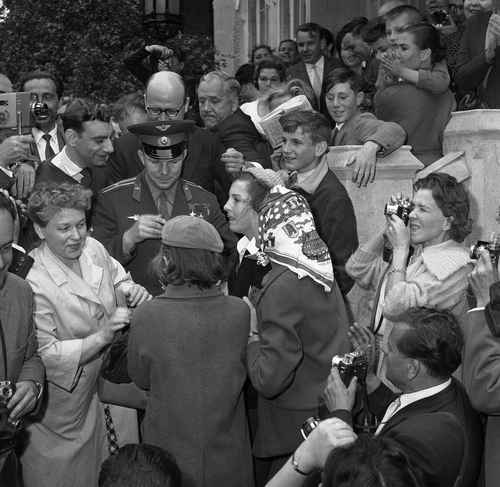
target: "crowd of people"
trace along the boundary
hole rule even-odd
[[[144,84],[144,92],[122,94],[114,105],[98,104],[65,91],[56,74],[35,69],[21,76],[17,91],[31,94],[30,132],[13,135],[11,129],[1,129],[0,147],[0,485],[11,487],[140,487],[293,486],[456,487],[496,486],[498,475],[496,424],[500,408],[500,291],[498,247],[483,245],[473,260],[463,242],[472,229],[470,194],[454,177],[436,171],[415,182],[412,195],[401,195],[396,187],[386,207],[385,225],[366,242],[358,242],[357,223],[366,216],[356,213],[347,190],[327,164],[329,146],[359,145],[349,162],[353,181],[370,192],[376,182],[377,161],[407,143],[426,167],[442,157],[442,134],[454,109],[500,108],[500,19],[491,0],[427,1],[425,13],[399,0],[385,0],[376,19],[356,17],[335,35],[317,23],[302,24],[275,48],[259,44],[233,77],[218,69],[204,74],[193,88],[183,81],[184,54],[168,45],[148,45],[124,59],[125,66]],[[374,299],[361,303],[371,315],[370,324],[360,324],[350,302],[353,285],[369,291]],[[15,92],[9,78],[0,74],[0,92]]]

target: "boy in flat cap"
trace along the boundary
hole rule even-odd
[[[137,155],[145,168],[138,176],[118,182],[104,189],[99,197],[93,216],[94,236],[104,244],[111,255],[126,267],[136,282],[144,286],[153,296],[162,293],[160,283],[150,274],[149,263],[159,250],[161,233],[164,223],[174,216],[183,215],[201,216],[209,222],[218,230],[224,243],[224,255],[229,258],[229,266],[234,255],[236,239],[232,233],[214,195],[199,186],[180,178],[187,151],[186,147],[189,133],[194,129],[194,122],[182,120],[169,120],[137,124],[129,127],[129,131],[137,136],[142,143]]]

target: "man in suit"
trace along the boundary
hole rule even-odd
[[[364,98],[362,88],[363,82],[360,76],[348,68],[337,68],[332,73],[326,87],[326,102],[328,110],[335,123],[335,127],[332,133],[331,144],[335,146],[342,145],[362,145],[358,152],[352,157],[348,164],[353,166],[352,180],[362,186],[374,181],[377,157],[383,157],[397,149],[405,142],[406,134],[403,128],[396,123],[378,120],[373,114],[366,112],[361,112],[360,107]]]
[[[38,348],[33,320],[33,298],[30,286],[23,280],[8,271],[12,258],[12,248],[14,236],[15,209],[8,197],[0,192],[0,344],[0,380],[10,382],[1,386],[0,402],[0,485],[21,486],[21,470],[16,452],[20,438],[21,429],[18,427],[19,421],[34,409],[42,393],[44,378],[44,368],[41,360],[37,353]]]
[[[478,416],[474,411],[464,390],[459,382],[451,377],[460,364],[463,345],[463,336],[457,321],[451,313],[425,308],[409,310],[394,326],[386,342],[381,344],[386,378],[403,393],[397,397],[371,373],[367,381],[371,411],[381,420],[375,434],[397,440],[412,462],[423,471],[426,485],[433,487],[475,486],[479,474],[482,448],[482,431]],[[351,422],[356,386],[355,378],[347,388],[340,378],[338,370],[334,368],[328,382],[326,393],[328,409],[338,418]]]
[[[257,162],[266,169],[271,167],[270,155],[272,151],[271,147],[256,129],[250,117],[239,109],[239,100],[240,86],[237,80],[219,71],[212,71],[202,77],[198,86],[198,98],[200,115],[206,128],[210,129],[218,138],[226,151],[221,159],[229,173],[238,173],[245,161]]]
[[[220,161],[220,154],[224,151],[217,140],[209,131],[195,127],[188,135],[187,148],[187,155],[182,168],[182,177],[202,187],[213,194],[217,189],[221,195],[225,195],[231,183],[223,165]],[[170,120],[183,120],[190,101],[186,96],[185,84],[181,76],[171,71],[161,71],[152,75],[148,82],[145,95],[145,102],[146,110],[149,121],[164,122]],[[108,182],[113,183],[136,176],[143,171],[144,167],[140,159],[141,143],[139,138],[133,133],[122,135],[115,143],[115,151],[110,160],[110,170]]]
[[[118,182],[104,189],[98,199],[92,219],[94,230],[93,235],[104,244],[110,254],[129,270],[134,281],[144,286],[152,295],[158,295],[163,291],[158,279],[151,275],[149,265],[151,261],[159,252],[161,231],[165,221],[174,216],[185,214],[197,215],[204,218],[215,226],[223,239],[225,248],[224,253],[228,258],[228,265],[232,264],[236,243],[236,239],[230,230],[214,195],[197,185],[181,177],[184,163],[188,157],[190,133],[196,129],[193,121],[169,120],[165,122],[149,122],[130,126],[129,130],[141,141],[141,150],[137,153],[144,170],[135,177]]]
[[[345,264],[358,245],[356,221],[352,202],[345,188],[333,172],[328,169],[326,157],[330,135],[330,126],[325,117],[316,112],[298,111],[285,116],[280,119],[284,134],[284,141],[282,147],[284,166],[290,175],[288,185],[307,199],[312,212],[318,233],[327,246],[333,263],[335,278],[343,295],[347,294],[353,285],[353,281],[345,271]]]
[[[287,69],[287,78],[292,79],[297,78],[307,83],[312,89],[315,94],[316,100],[316,109],[326,116],[329,117],[325,101],[325,84],[330,72],[337,67],[341,66],[340,62],[334,58],[327,58],[323,56],[321,48],[321,27],[315,23],[306,23],[299,26],[296,31],[296,37],[298,52],[301,57],[301,61],[291,66]]]
[[[61,117],[66,143],[60,152],[39,165],[36,175],[36,183],[51,181],[62,182],[79,183],[92,190],[95,197],[100,189],[106,186],[107,176],[107,163],[110,155],[113,151],[112,140],[112,127],[110,123],[110,112],[104,107],[91,104],[82,99],[75,99],[67,107]]]
[[[470,284],[476,298],[476,307],[468,312],[465,320],[461,322],[465,342],[463,356],[463,383],[471,399],[472,404],[478,411],[487,415],[485,435],[484,469],[485,487],[493,487],[497,485],[500,473],[500,385],[498,380],[500,368],[500,283],[496,266],[492,265],[491,258],[487,250],[482,250],[480,257],[469,279]]]

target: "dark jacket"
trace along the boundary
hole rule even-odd
[[[225,170],[224,164],[220,163],[220,156],[224,149],[210,131],[196,127],[190,135],[188,141],[186,158],[183,163],[183,167],[181,177],[202,187],[211,193],[215,193],[217,184],[223,194],[227,194],[231,181]],[[121,180],[137,176],[144,168],[137,154],[141,147],[139,139],[133,134],[125,134],[115,142],[114,152],[110,157],[109,163],[110,171],[108,185]]]
[[[328,247],[333,264],[336,281],[342,293],[347,294],[352,287],[354,282],[345,271],[345,264],[358,245],[356,219],[352,202],[345,188],[332,171],[328,171],[316,190],[312,195],[300,188],[293,189],[306,197],[311,209],[318,233]]]
[[[247,161],[257,162],[265,168],[271,168],[271,163],[270,156],[272,152],[272,148],[256,129],[250,117],[244,113],[238,108],[234,113],[223,120],[212,130],[218,137],[225,150],[232,148],[242,153]]]
[[[335,283],[330,293],[325,292],[323,287],[307,276],[301,279],[285,267],[273,262],[272,268],[263,279],[263,285],[255,304],[258,317],[260,340],[249,344],[247,348],[248,373],[252,383],[259,394],[258,403],[258,427],[254,444],[254,453],[258,458],[285,455],[293,451],[302,441],[300,427],[307,418],[318,413],[318,401],[331,367],[331,360],[334,355],[346,353],[350,346],[347,336],[348,320],[342,296]]]
[[[143,441],[162,447],[174,455],[183,474],[183,487],[239,486],[248,487],[253,486],[250,443],[242,391],[247,376],[245,359],[250,317],[248,306],[238,298],[223,295],[219,289],[201,290],[195,287],[169,285],[164,294],[138,308],[133,316],[129,341],[128,364],[130,377],[140,387],[149,392],[143,425]]]
[[[465,92],[478,89],[481,100],[486,103],[487,107],[493,109],[500,108],[500,47],[497,46],[492,64],[487,63],[484,52],[486,32],[491,12],[481,12],[468,19],[466,25],[461,41],[460,48],[457,55],[455,81],[459,89]],[[491,67],[487,80],[484,79]]]
[[[160,249],[160,239],[149,239],[139,243],[132,255],[124,255],[122,247],[123,233],[135,223],[130,217],[143,214],[158,214],[158,210],[142,172],[137,177],[118,182],[102,191],[98,198],[92,218],[93,226],[93,236],[104,244],[109,253],[123,265],[131,274],[134,281],[146,287],[151,294],[156,295],[160,294],[162,290],[159,282],[151,273],[149,265]],[[206,206],[208,211],[207,221],[216,227],[222,237],[225,247],[225,256],[230,257],[235,253],[236,239],[233,233],[229,230],[226,219],[220,208],[214,195],[199,186],[184,180],[179,179],[171,217],[190,213],[196,210],[199,205]]]

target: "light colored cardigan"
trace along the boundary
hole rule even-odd
[[[411,308],[424,306],[448,310],[458,317],[464,313],[467,307],[466,292],[468,284],[467,277],[472,268],[468,253],[464,246],[452,240],[448,240],[440,244],[424,248],[417,246],[406,270],[406,279],[395,284],[390,291],[386,293],[383,306],[383,314],[387,319],[396,316]],[[346,272],[363,288],[377,290],[388,264],[382,260],[383,256],[367,252],[361,245],[346,263]]]

